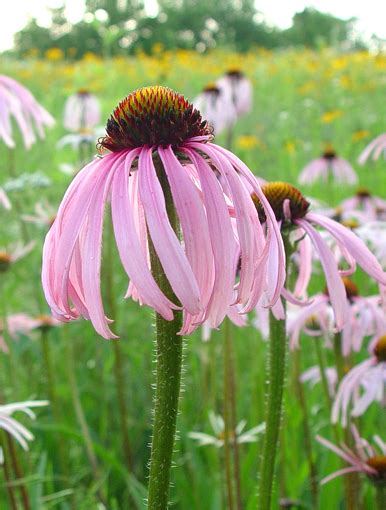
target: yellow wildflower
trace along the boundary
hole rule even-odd
[[[343,111],[339,110],[331,110],[333,111],[328,111],[323,113],[321,117],[321,121],[326,124],[330,123],[341,117],[343,115]]]
[[[45,52],[45,58],[48,60],[55,61],[62,60],[64,57],[64,53],[60,48],[56,47],[52,47]]]
[[[363,139],[368,137],[370,134],[371,133],[367,130],[356,130],[352,135],[352,141],[354,142],[359,141]]]

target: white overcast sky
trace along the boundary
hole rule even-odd
[[[352,17],[357,17],[359,21],[358,26],[359,30],[369,36],[374,33],[380,37],[386,38],[386,3],[381,0],[372,0],[353,2],[353,0],[256,0],[256,6],[264,14],[267,21],[282,28],[290,27],[292,15],[308,6],[312,6],[324,12],[328,12],[338,17],[345,19]],[[10,0],[2,11],[0,19],[0,51],[12,47],[14,34],[24,27],[29,17],[36,17],[41,25],[47,25],[50,19],[48,7],[57,7],[66,4],[67,15],[71,22],[76,22],[82,17],[84,6],[84,0]],[[154,12],[154,0],[144,0],[149,12]]]

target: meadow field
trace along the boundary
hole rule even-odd
[[[0,184],[12,204],[11,211],[1,210],[0,252],[17,241],[37,241],[32,251],[3,272],[0,265],[2,330],[9,352],[0,352],[1,368],[0,400],[5,403],[33,400],[50,400],[49,406],[36,409],[36,421],[17,413],[16,417],[36,436],[26,452],[17,444],[5,446],[5,434],[1,437],[6,455],[13,447],[19,475],[13,464],[14,491],[20,508],[32,510],[97,510],[143,509],[146,496],[151,434],[155,359],[154,350],[153,312],[124,297],[128,283],[108,228],[103,243],[105,263],[102,272],[106,306],[120,340],[105,340],[96,334],[90,322],[82,320],[56,327],[42,327],[10,339],[6,317],[23,312],[34,317],[49,313],[41,287],[41,250],[48,226],[23,222],[21,215],[34,215],[37,202],[55,212],[72,177],[90,154],[81,154],[68,145],[59,149],[56,142],[67,133],[62,124],[63,105],[68,96],[81,88],[90,90],[100,99],[105,120],[120,100],[137,87],[157,84],[171,87],[192,100],[205,85],[218,79],[227,69],[239,67],[253,82],[253,111],[237,122],[231,148],[256,175],[266,180],[282,180],[297,185],[298,175],[307,162],[319,156],[330,142],[338,154],[349,161],[358,173],[359,185],[367,188],[374,194],[386,199],[386,163],[383,158],[359,167],[357,157],[374,137],[385,131],[386,105],[386,55],[366,53],[337,54],[332,51],[256,51],[242,55],[219,50],[206,55],[184,51],[166,52],[156,48],[152,56],[140,54],[133,57],[104,60],[90,54],[80,61],[66,61],[60,53],[49,52],[44,60],[31,57],[22,61],[1,58],[0,73],[14,78],[27,87],[56,120],[56,126],[46,130],[46,137],[25,151],[19,132],[14,128],[16,147],[13,151],[0,142],[1,168]],[[239,444],[241,507],[227,505],[223,431],[217,431],[216,444],[200,445],[190,432],[200,432],[215,436],[209,416],[222,415],[224,399],[224,327],[213,332],[209,341],[203,341],[201,328],[185,340],[183,383],[170,499],[175,510],[251,510],[257,508],[257,475],[264,431],[256,432],[253,442]],[[321,384],[299,384],[299,374],[317,363],[315,338],[303,336],[300,349],[289,353],[283,419],[272,508],[348,509],[345,480],[341,477],[314,488],[310,471],[310,454],[317,482],[342,466],[339,458],[315,440],[316,434],[335,441],[328,408]],[[250,313],[247,327],[225,326],[232,337],[236,394],[236,423],[246,420],[245,431],[264,423],[266,344]],[[326,207],[336,207],[342,200],[355,194],[357,187],[328,182],[300,188],[305,195],[323,202]],[[356,420],[361,436],[370,440],[375,433],[386,440],[384,402],[375,402]],[[375,489],[369,480],[361,474],[357,480],[358,495],[355,509],[375,509]],[[375,295],[378,286],[359,270],[353,277],[363,295]],[[10,508],[7,475],[0,474],[0,509]],[[368,338],[361,350],[343,361],[349,368],[367,358]],[[325,284],[321,271],[312,277],[309,295],[323,291]],[[333,349],[323,348],[326,366],[335,365]],[[220,145],[226,142],[222,133],[214,141]],[[346,434],[340,426],[337,435]]]

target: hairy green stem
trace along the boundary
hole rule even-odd
[[[167,321],[156,313],[156,328],[157,356],[155,404],[148,493],[148,510],[166,510],[168,506],[168,499],[173,450],[175,439],[181,379],[183,340],[179,334],[182,324],[182,311],[175,311],[173,321]],[[176,302],[176,298],[161,265],[160,261],[149,236],[149,247],[152,272],[157,283],[163,293],[170,299]],[[171,225],[178,236],[179,226],[167,177],[161,164],[156,163],[158,177],[164,193],[168,216]]]
[[[260,470],[258,497],[258,510],[270,510],[272,494],[275,464],[282,414],[282,403],[285,377],[286,357],[286,321],[276,319],[270,310],[269,322],[270,324],[270,334],[268,364],[268,389],[266,415],[266,426]]]
[[[272,497],[276,457],[279,440],[282,416],[283,399],[285,380],[287,349],[286,318],[282,320],[276,319],[271,310],[269,313],[269,327],[270,331],[269,348],[267,363],[267,396],[265,418],[266,426],[262,454],[259,476],[258,493],[258,510],[270,510]],[[287,274],[286,281],[289,282],[290,264],[290,259],[293,249],[290,243],[288,233],[282,233],[286,259],[286,264]],[[283,303],[284,311],[286,316],[285,302]]]

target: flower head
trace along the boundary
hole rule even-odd
[[[269,288],[271,304],[278,299],[285,277],[284,251],[281,236],[273,212],[252,173],[235,155],[211,142],[211,128],[195,108],[185,98],[165,87],[146,87],[130,94],[117,107],[108,121],[107,134],[100,142],[100,147],[108,153],[88,164],[75,178],[64,196],[55,222],[46,238],[44,249],[42,278],[45,295],[55,317],[65,321],[74,319],[81,315],[89,319],[100,334],[107,338],[114,336],[110,330],[103,309],[100,286],[101,249],[103,217],[106,202],[110,198],[114,232],[120,258],[130,281],[127,295],[153,308],[168,321],[173,319],[173,310],[183,308],[184,321],[181,333],[188,334],[209,318],[211,327],[218,327],[232,304],[242,304],[246,313],[256,304],[265,288]],[[175,303],[166,297],[156,283],[150,269],[149,246],[151,242],[176,298]],[[251,188],[262,202],[267,220],[267,234],[264,233],[250,195]],[[182,232],[175,232],[170,223],[167,207],[172,201]],[[267,271],[268,255],[272,249],[276,255]],[[242,264],[237,272],[239,258]]]
[[[11,266],[14,263],[26,255],[31,252],[35,245],[35,241],[31,241],[26,245],[22,245],[21,242],[8,247],[7,249],[0,249],[0,272],[6,272]]]
[[[347,160],[339,157],[331,146],[328,146],[320,158],[313,160],[305,166],[299,176],[298,180],[300,184],[311,184],[319,180],[327,182],[331,176],[336,183],[346,183],[352,185],[356,183],[358,179],[355,171]]]
[[[367,222],[386,219],[386,201],[379,197],[372,195],[370,191],[366,188],[363,187],[359,188],[354,196],[343,201],[339,206],[342,212],[347,214],[357,210],[363,213],[364,219]]]
[[[250,112],[252,109],[253,91],[252,84],[240,69],[234,68],[228,70],[223,77],[216,81],[216,85],[222,90],[224,95],[229,97],[235,108],[237,117],[240,117]]]
[[[32,419],[36,418],[35,414],[30,408],[47,406],[49,402],[47,401],[25,401],[4,405],[0,405],[0,428],[11,434],[22,447],[24,450],[28,450],[28,442],[34,439],[34,437],[32,433],[12,416],[15,412],[20,411],[24,413]]]
[[[220,134],[223,130],[232,126],[236,120],[236,110],[229,95],[224,93],[224,91],[216,85],[208,85],[193,101],[194,106],[197,108],[213,127],[215,134]]]
[[[212,410],[209,414],[209,420],[215,435],[211,435],[206,433],[192,431],[187,434],[190,438],[198,441],[199,446],[203,446],[212,445],[218,448],[224,447],[225,431],[224,419],[220,415],[216,415]],[[265,431],[265,422],[249,430],[244,432],[244,429],[247,421],[243,420],[239,422],[234,431],[230,431],[230,437],[229,439],[233,441],[235,437],[238,444],[256,442],[258,438],[257,436]]]
[[[370,142],[360,155],[357,162],[361,165],[364,165],[368,159],[372,155],[372,160],[377,160],[381,155],[385,153],[386,149],[386,133],[380,135]]]
[[[333,406],[332,413],[332,420],[335,424],[341,415],[342,426],[347,426],[347,417],[350,400],[353,404],[350,414],[355,417],[362,415],[373,401],[378,401],[382,402],[384,397],[386,380],[386,335],[383,335],[371,343],[370,348],[372,354],[370,358],[360,363],[349,371],[341,381]]]
[[[359,436],[357,430],[353,426],[352,430],[355,444],[354,449],[350,449],[345,445],[337,446],[325,439],[319,436],[316,437],[317,441],[334,452],[341,458],[346,461],[349,466],[334,473],[323,479],[321,483],[324,484],[339,476],[355,472],[362,473],[367,476],[370,481],[377,484],[386,482],[386,445],[379,436],[374,436],[374,440],[379,450],[378,452],[369,442]]]
[[[0,108],[1,112],[0,123],[0,136],[7,146],[13,148],[15,143],[12,137],[12,129],[11,118],[14,118],[21,132],[25,146],[28,148],[36,142],[36,133],[40,138],[44,138],[44,126],[51,127],[55,122],[52,116],[40,105],[29,91],[15,80],[7,76],[0,75]]]
[[[81,89],[76,93],[68,97],[65,103],[63,124],[68,131],[79,132],[86,130],[93,130],[100,122],[101,118],[101,114],[99,101],[95,95],[85,89]]]
[[[357,264],[381,285],[386,285],[386,276],[376,258],[358,237],[350,230],[335,221],[309,210],[309,203],[294,186],[281,182],[272,182],[263,185],[262,190],[273,210],[277,221],[281,229],[293,236],[295,246],[298,250],[303,249],[302,255],[299,259],[298,276],[295,288],[295,296],[304,294],[311,275],[312,259],[312,253],[309,249],[309,242],[304,239],[309,238],[319,257],[325,276],[331,304],[334,311],[337,330],[342,329],[348,317],[348,311],[345,286],[340,275],[352,274],[355,270]],[[349,263],[351,269],[340,271],[333,253],[318,231],[315,226],[324,228],[334,239],[344,259]],[[264,221],[264,214],[261,210],[260,199],[252,195],[260,218]],[[290,293],[283,291],[283,295],[286,299],[290,299]]]

